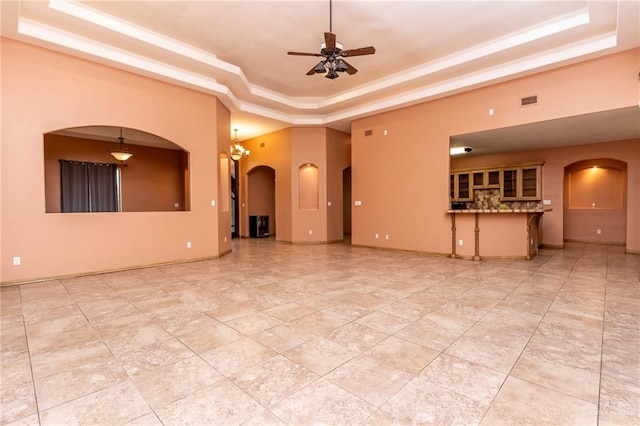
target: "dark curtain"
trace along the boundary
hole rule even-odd
[[[118,211],[117,178],[117,166],[112,164],[98,164],[60,160],[61,174],[61,190],[62,212],[113,212]]]
[[[91,212],[113,212],[117,211],[117,178],[116,173],[117,166],[110,164],[87,164],[88,170],[88,186],[90,209]]]

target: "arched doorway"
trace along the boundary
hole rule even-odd
[[[574,163],[565,167],[563,215],[563,235],[564,241],[571,241],[610,244],[626,244],[627,192],[627,162],[611,159],[592,159]]]
[[[275,170],[267,166],[259,166],[250,170],[247,174],[247,214],[249,217],[254,216],[268,216],[268,222],[269,236],[276,236],[276,212],[275,189]]]

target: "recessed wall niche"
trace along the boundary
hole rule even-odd
[[[45,203],[46,213],[62,213],[61,193],[62,189],[60,160],[101,164],[115,164],[120,172],[120,212],[172,211],[190,211],[188,190],[189,176],[188,153],[169,141],[151,134],[133,129],[123,129],[125,142],[134,155],[125,162],[119,162],[110,155],[109,150],[114,148],[121,127],[105,126],[93,126],[66,129],[45,134],[43,138],[44,149]]]
[[[590,161],[592,162],[573,165],[567,169],[568,203],[570,209],[623,209],[626,190],[626,178],[624,165],[613,164],[609,161]]]
[[[319,172],[318,167],[310,163],[306,163],[299,167],[298,174],[299,196],[299,210],[319,210]]]

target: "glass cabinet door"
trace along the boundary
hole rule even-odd
[[[517,199],[517,169],[505,169],[502,171],[503,175],[502,198],[505,199]]]
[[[458,200],[468,200],[471,198],[470,177],[470,173],[459,173],[458,176]]]
[[[531,168],[522,168],[522,198],[538,199],[538,172],[539,168],[535,167]]]

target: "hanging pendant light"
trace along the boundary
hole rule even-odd
[[[134,155],[132,154],[124,141],[122,128],[120,128],[120,135],[118,138],[118,147],[115,149],[110,151],[110,154],[116,159],[122,162],[127,160]]]
[[[232,145],[230,147],[230,156],[234,161],[238,161],[250,155],[250,151],[245,149],[238,140],[237,136],[238,128],[234,129],[235,135]]]

